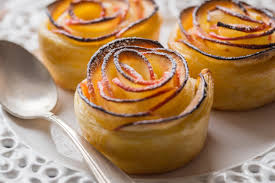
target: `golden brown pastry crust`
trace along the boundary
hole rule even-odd
[[[190,78],[186,61],[180,54],[163,48],[158,42],[139,38],[127,38],[114,41],[100,48],[92,58],[88,66],[87,80],[80,83],[75,94],[75,112],[84,136],[92,144],[118,166],[129,173],[138,174],[160,173],[175,169],[184,165],[200,152],[204,144],[207,133],[209,117],[213,99],[213,83],[211,75],[207,69],[203,70],[197,79]]]

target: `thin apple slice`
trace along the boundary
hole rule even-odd
[[[72,0],[58,0],[48,6],[48,15],[50,22],[48,28],[55,33],[59,34],[78,42],[92,42],[110,39],[115,39],[115,37],[120,37],[131,30],[138,31],[138,26],[146,22],[157,13],[158,8],[155,2],[152,0],[138,2],[134,0],[121,0],[107,1],[85,0],[74,1]],[[133,6],[134,3],[138,6]]]
[[[179,22],[180,33],[179,37],[183,38],[178,40],[178,41],[208,56],[219,59],[236,60],[245,56],[253,56],[270,49],[275,46],[274,40],[273,40],[275,28],[275,16],[268,12],[260,10],[242,2],[232,1],[231,0],[225,1],[212,0],[204,2],[200,6],[188,8],[182,11],[180,15]]]
[[[87,81],[82,82],[78,89],[78,93],[86,102],[91,107],[102,112],[95,114],[101,125],[106,125],[105,120],[108,120],[105,116],[112,115],[123,119],[115,122],[117,128],[122,125],[129,124],[134,121],[161,119],[179,115],[191,102],[196,92],[196,83],[194,79],[189,78],[187,63],[183,56],[173,51],[165,49],[156,41],[138,38],[127,38],[116,40],[102,47],[98,51],[92,58],[88,66]]]

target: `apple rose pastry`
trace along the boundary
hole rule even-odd
[[[190,76],[196,76],[202,68],[209,68],[213,74],[215,82],[214,108],[224,110],[245,110],[261,106],[271,102],[275,99],[275,84],[274,80],[275,76],[275,17],[272,11],[265,9],[257,9],[243,2],[239,2],[231,0],[214,0],[205,2],[199,6],[185,9],[180,13],[178,24],[175,29],[171,34],[169,40],[169,47],[182,53],[187,60],[190,68]]]
[[[92,144],[118,166],[129,173],[137,174],[166,172],[177,168],[185,164],[200,152],[204,144],[207,133],[209,115],[213,101],[213,83],[210,72],[205,68],[196,79],[190,78],[186,61],[182,56],[175,52],[164,48],[160,43],[151,40],[138,38],[124,38],[109,43],[98,50],[91,59],[88,68],[87,78],[78,85],[75,97],[75,111],[84,136]]]
[[[124,37],[140,37],[157,40],[159,35],[159,31],[161,19],[158,13],[158,7],[153,0],[58,0],[48,6],[48,19],[42,25],[39,32],[39,36],[40,50],[45,64],[58,84],[65,89],[75,90],[77,84],[85,78],[85,72],[87,64],[92,55],[103,45],[117,38]]]

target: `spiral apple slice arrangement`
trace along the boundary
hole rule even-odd
[[[274,38],[275,22],[274,13],[268,10],[255,8],[243,2],[227,0],[219,1],[221,0],[214,0],[210,1],[207,1],[199,6],[186,9],[181,12],[179,20],[179,26],[186,39],[177,40],[197,50],[206,55],[211,55],[216,58],[220,56],[222,60],[230,52],[231,57],[248,56],[248,54],[254,54],[271,48],[275,46]],[[205,44],[201,45],[202,40]]]
[[[275,75],[273,71],[275,67],[275,13],[267,9],[260,9],[243,2],[234,0],[212,0],[203,2],[200,6],[186,8],[181,11],[176,28],[171,33],[168,44],[171,49],[176,50],[184,55],[188,62],[190,68],[191,76],[197,75],[202,68],[209,68],[213,74],[215,85],[214,108],[224,110],[245,110],[255,108],[271,102],[275,99],[275,85],[272,79]]]
[[[51,27],[52,31],[63,35],[71,39],[82,42],[91,42],[98,41],[114,37],[120,37],[130,29],[141,24],[149,19],[156,14],[158,8],[153,0],[138,1],[130,0],[99,1],[97,0],[80,0],[76,1],[68,0],[58,0],[48,6],[48,16],[52,26]]]
[[[64,89],[75,90],[78,83],[84,79],[86,74],[86,67],[89,60],[94,53],[102,46],[115,39],[123,37],[139,37],[149,39],[158,40],[162,19],[158,11],[158,7],[154,0],[56,0],[46,8],[48,17],[44,23],[40,26],[38,37],[40,50],[44,63],[49,70],[55,81],[58,84]]]
[[[213,83],[210,72],[206,69],[201,72],[197,79],[190,78],[187,64],[184,58],[176,52],[166,49],[156,41],[139,38],[126,38],[113,41],[100,48],[91,59],[87,71],[87,79],[80,83],[75,94],[75,111],[83,133],[86,138],[117,165],[129,173],[157,173],[174,169],[183,165],[191,159],[200,151],[206,138],[209,116],[213,100]],[[152,157],[156,150],[160,153]],[[162,139],[168,142],[160,144]],[[179,157],[175,160],[174,156]]]

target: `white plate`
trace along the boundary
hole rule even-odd
[[[246,161],[274,147],[275,138],[275,103],[247,112],[228,112],[212,111],[211,116],[208,137],[205,147],[198,157],[197,157],[185,167],[169,173],[159,175],[145,176],[139,176],[134,178],[141,179],[145,179],[141,182],[174,182],[182,182],[181,179],[185,177],[217,171],[220,171],[209,176],[205,176],[194,179],[194,182],[209,182],[218,183],[229,182],[233,180],[239,183],[242,181],[247,182],[260,182],[259,179],[265,183],[275,181],[275,153],[269,153],[263,157],[259,157],[251,161]],[[82,172],[89,172],[79,153],[75,150],[73,145],[58,127],[54,126],[43,120],[30,120],[26,121],[15,119],[0,111],[0,124],[2,125],[1,117],[2,115],[6,122],[19,138],[19,140],[32,147],[33,151],[37,152],[49,160],[53,160],[66,167],[71,167]],[[78,126],[73,111],[73,93],[59,89],[59,102],[55,111],[58,116],[73,127],[78,130]],[[9,19],[15,18],[20,19],[21,15],[27,16],[27,20],[31,22],[30,19],[35,19],[33,22],[41,21],[34,18],[41,15],[40,11],[41,5],[40,3],[29,10],[22,10],[9,14]],[[23,44],[31,49],[36,47],[36,40],[35,36],[31,38],[25,38],[31,35],[31,28],[25,28],[26,32],[21,35],[14,33],[18,42]],[[175,23],[175,19],[166,19],[161,34],[161,42],[165,44],[167,36],[171,27]],[[0,24],[0,36],[12,40],[12,33],[7,37],[3,36],[5,31],[3,27],[8,25],[6,20],[6,25]],[[9,24],[11,30],[7,32],[19,29]],[[237,165],[242,165],[236,168],[228,169]],[[28,26],[35,28],[38,24]],[[1,139],[7,134],[3,133]],[[0,168],[2,164],[0,155]],[[0,182],[2,174],[0,169]],[[0,131],[4,126],[0,125]],[[29,2],[31,0],[23,0]],[[19,20],[16,24],[20,24]],[[31,45],[25,40],[28,40]],[[32,150],[27,152],[31,153]],[[36,12],[37,14],[31,13]]]

